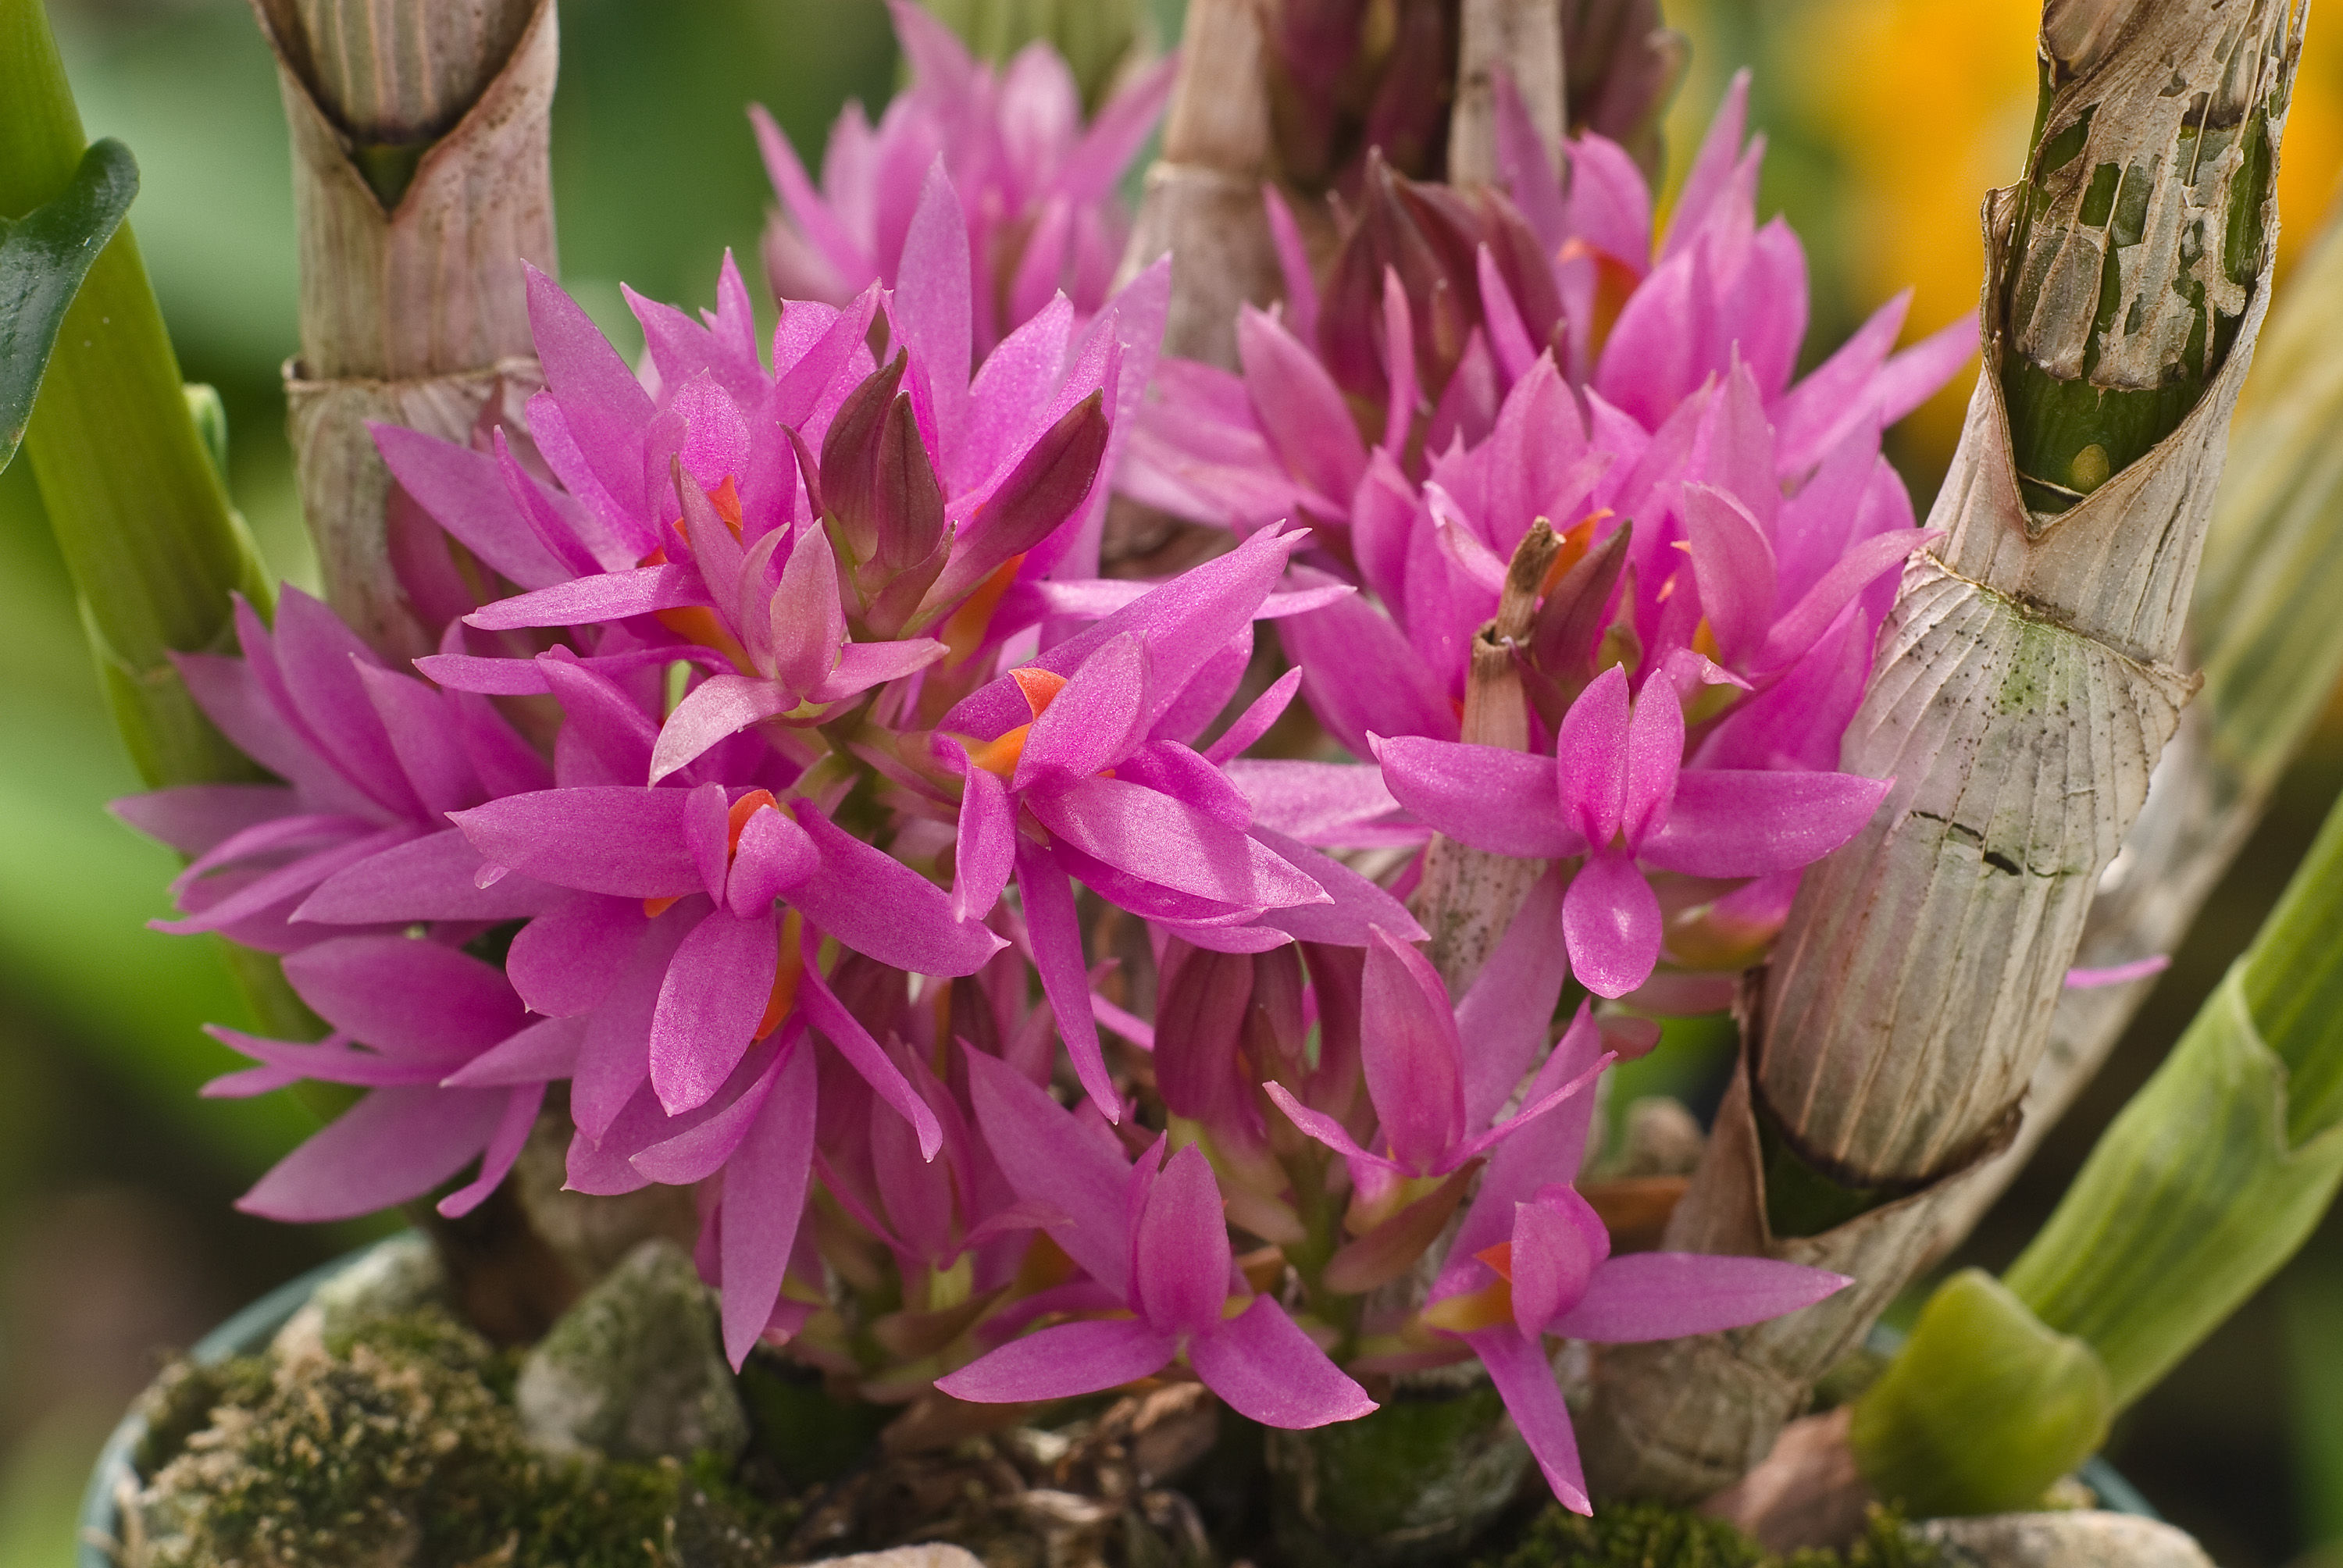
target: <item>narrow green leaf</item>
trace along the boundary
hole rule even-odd
[[[95,262],[121,223],[138,188],[137,168],[126,147],[108,137],[89,146],[65,193],[15,221],[0,217],[0,469],[12,461],[24,437],[36,395],[69,308]]]

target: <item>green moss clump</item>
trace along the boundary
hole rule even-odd
[[[510,1359],[436,1309],[368,1324],[314,1352],[271,1366],[259,1360],[175,1372],[157,1390],[156,1456],[177,1448],[141,1500],[145,1539],[130,1568],[363,1568],[494,1563],[504,1568],[759,1568],[774,1560],[774,1534],[790,1520],[733,1487],[721,1460],[639,1464],[548,1457],[529,1450],[510,1402]]]
[[[1503,1554],[1483,1559],[1474,1568],[1936,1568],[1941,1555],[1935,1549],[1907,1535],[1894,1511],[1873,1508],[1864,1536],[1841,1552],[1805,1549],[1784,1555],[1773,1553],[1728,1523],[1652,1503],[1602,1505],[1591,1519],[1556,1507],[1548,1510]]]

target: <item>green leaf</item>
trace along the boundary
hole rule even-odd
[[[11,462],[23,439],[37,392],[68,309],[97,257],[121,223],[139,187],[136,166],[126,147],[108,137],[88,146],[67,189],[53,200],[14,221],[0,218],[0,469]]]
[[[2107,1371],[2087,1343],[2046,1327],[2011,1292],[1980,1270],[1967,1270],[1946,1282],[1930,1298],[1905,1347],[1855,1406],[1848,1441],[1864,1476],[1878,1494],[1925,1516],[2018,1511],[2036,1506],[2052,1481],[2074,1469],[2103,1442],[2115,1406]]]

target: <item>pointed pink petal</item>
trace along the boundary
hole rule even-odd
[[[971,1101],[987,1146],[1018,1198],[1058,1216],[1044,1222],[1051,1236],[1084,1271],[1121,1299],[1128,1294],[1131,1256],[1125,1200],[1131,1169],[1109,1132],[1093,1139],[1070,1112],[1004,1061],[970,1048],[962,1052],[969,1070]]]
[[[2093,968],[2077,967],[2067,970],[2063,984],[2066,990],[2088,990],[2126,984],[2161,973],[2170,966],[2169,955],[2157,954],[2124,964]]]
[[[1900,565],[1915,552],[1940,536],[1934,530],[1914,528],[1893,530],[1861,540],[1847,550],[1771,628],[1752,663],[1757,670],[1781,669],[1805,653],[1827,630],[1844,607],[1885,573]]]
[[[1556,1089],[1533,1097],[1516,1113],[1455,1146],[1440,1165],[1443,1171],[1454,1171],[1527,1130],[1531,1125],[1593,1089],[1601,1073],[1616,1060],[1615,1053],[1605,1053],[1579,1075]]]
[[[520,1087],[569,1077],[574,1071],[584,1032],[583,1021],[573,1018],[540,1019],[501,1041],[440,1081],[443,1088]]]
[[[1088,1000],[1090,987],[1079,919],[1069,881],[1041,848],[1018,836],[1015,840],[1015,872],[1028,927],[1034,964],[1081,1084],[1101,1113],[1111,1121],[1121,1119],[1121,1102],[1107,1069]]]
[[[1564,819],[1596,850],[1608,844],[1622,828],[1624,816],[1631,701],[1624,668],[1615,665],[1603,671],[1571,705],[1557,729],[1556,768]]]
[[[464,618],[468,625],[492,630],[598,624],[664,609],[709,605],[710,599],[694,568],[668,565],[609,572],[524,593],[480,608]]]
[[[1632,860],[1619,853],[1598,853],[1589,858],[1572,879],[1564,900],[1563,923],[1573,972],[1592,992],[1609,999],[1624,995],[1646,980],[1656,963],[1664,930],[1657,898]]]
[[[928,172],[902,249],[891,311],[903,344],[910,349],[917,373],[923,375],[935,409],[938,467],[949,476],[955,473],[953,459],[960,454],[967,417],[970,379],[973,370],[971,274],[967,222],[940,156]]]
[[[629,1162],[643,1175],[664,1185],[689,1186],[709,1178],[722,1167],[746,1139],[779,1080],[786,1053],[802,1050],[803,1023],[794,1018],[789,1024],[789,1044],[726,1106],[662,1141],[654,1143],[630,1156]]]
[[[1676,690],[1668,679],[1647,682],[1642,696],[1634,702],[1627,736],[1622,829],[1629,845],[1639,845],[1646,836],[1662,829],[1667,818],[1679,774],[1686,729]]]
[[[1007,943],[982,925],[956,920],[949,894],[901,861],[846,832],[807,804],[794,813],[821,853],[820,869],[789,893],[790,902],[809,920],[853,950],[899,970],[941,977],[972,974]]]
[[[797,1005],[811,1027],[819,1029],[885,1103],[910,1122],[917,1133],[921,1158],[932,1160],[942,1143],[941,1129],[932,1108],[917,1093],[900,1070],[828,986],[809,960],[799,982]]]
[[[1262,738],[1280,719],[1300,687],[1303,672],[1297,667],[1283,673],[1232,723],[1203,752],[1204,759],[1217,766],[1232,760]]]
[[[1437,973],[1421,954],[1377,930],[1367,946],[1363,990],[1363,1064],[1371,1098],[1392,1157],[1413,1174],[1428,1174],[1463,1134],[1463,1049],[1444,988]]]
[[[721,1221],[722,1317],[726,1352],[738,1370],[772,1315],[804,1211],[815,1136],[817,1083],[812,1051],[800,1049],[790,1052],[752,1126],[724,1171],[727,1200]]]
[[[1239,356],[1256,417],[1286,466],[1323,498],[1344,509],[1366,467],[1366,452],[1338,389],[1318,359],[1275,318],[1250,305],[1241,307],[1237,331]]]
[[[1168,796],[1116,779],[1092,778],[1055,795],[1028,799],[1027,807],[1049,831],[1087,855],[1154,885],[1232,906],[1270,908],[1332,902],[1324,889],[1260,843]]]
[[[761,105],[751,105],[749,112],[766,171],[799,233],[830,266],[847,289],[858,288],[876,276],[874,266],[812,183],[786,136]]]
[[[699,923],[679,947],[669,967],[651,1022],[649,1071],[663,1108],[672,1116],[700,1107],[719,1089],[746,1053],[772,991],[778,956],[777,921],[769,910],[745,920],[719,910]]]
[[[1592,1278],[1610,1253],[1610,1237],[1603,1222],[1584,1198],[1569,1186],[1557,1184],[1543,1192],[1537,1201],[1516,1204],[1510,1254],[1515,1324],[1524,1337],[1535,1342],[1548,1320],[1583,1297]]]
[[[522,1026],[525,1016],[518,999],[498,970],[455,949],[398,936],[352,936],[318,943],[286,957],[286,978],[306,1002],[334,1026],[379,1050],[432,1056],[462,1055],[483,1050]]]
[[[1290,207],[1273,181],[1263,181],[1262,190],[1268,225],[1278,260],[1283,286],[1283,309],[1293,334],[1306,345],[1317,341],[1318,294],[1305,244]]]
[[[1486,1330],[1464,1336],[1484,1366],[1557,1500],[1573,1512],[1592,1515],[1574,1434],[1559,1383],[1539,1340],[1525,1337],[1509,1326]]]
[[[1337,1119],[1302,1105],[1284,1086],[1272,1081],[1261,1085],[1265,1092],[1304,1134],[1348,1160],[1403,1175],[1411,1173],[1391,1160],[1361,1148]]]
[[[1821,1301],[1854,1282],[1845,1275],[1768,1259],[1644,1251],[1611,1259],[1595,1272],[1581,1301],[1545,1325],[1552,1333],[1599,1342],[1636,1342],[1716,1332],[1765,1321]]]
[[[1170,95],[1180,59],[1175,51],[1130,80],[1101,109],[1055,174],[1055,187],[1077,203],[1095,203],[1108,197],[1150,135]]]
[[[1542,758],[1502,749],[1409,737],[1372,739],[1385,784],[1399,802],[1437,830],[1479,849],[1525,858],[1551,858],[1584,853],[1587,840],[1557,810],[1554,765]]]
[[[902,678],[932,665],[949,651],[945,644],[927,638],[874,642],[849,642],[838,649],[836,668],[809,694],[811,701],[825,703],[840,701],[857,696],[870,688]]]
[[[1001,1346],[935,1383],[938,1391],[971,1402],[1001,1403],[1053,1400],[1108,1391],[1160,1371],[1176,1353],[1175,1341],[1140,1322],[1128,1320],[1072,1322],[1046,1328]]]
[[[325,879],[293,914],[294,920],[347,925],[421,920],[503,920],[537,915],[567,895],[545,882],[520,874],[505,875],[483,890],[476,881],[484,859],[458,829],[452,828],[377,851]]]
[[[1894,782],[1834,773],[1694,769],[1680,777],[1668,825],[1640,847],[1639,857],[1655,868],[1705,877],[1742,877],[1791,869],[1811,863],[1853,837],[1869,819]]]
[[[1148,698],[1148,661],[1146,646],[1139,637],[1126,633],[1110,641],[1081,664],[1032,725],[1011,784],[1021,790],[1038,785],[1061,787],[1092,775],[1121,759],[1134,742]]]
[[[1712,209],[1720,199],[1729,199],[1734,176],[1741,160],[1751,74],[1745,68],[1735,75],[1704,136],[1681,191],[1659,256],[1665,260],[1691,243],[1712,220]]]
[[[451,817],[485,859],[563,887],[633,898],[673,897],[699,890],[702,880],[683,841],[686,791],[618,786],[585,786],[511,796]]]
[[[766,912],[774,900],[804,884],[820,869],[820,855],[811,838],[793,817],[775,808],[766,807],[754,811],[743,827],[726,882],[726,905],[740,920]]]
[[[1258,1295],[1244,1312],[1190,1341],[1187,1353],[1200,1378],[1233,1410],[1251,1420],[1290,1431],[1361,1418],[1379,1407],[1269,1297]]]
[[[983,920],[998,901],[1013,869],[1015,829],[1013,814],[1006,788],[997,774],[970,763],[967,768],[956,836],[955,877],[951,895],[952,913],[960,920]]]
[[[824,528],[809,526],[797,533],[768,609],[775,679],[784,688],[801,696],[813,689],[835,669],[846,634],[835,556]]]
[[[1881,425],[1893,425],[1924,403],[1948,381],[1978,353],[1976,322],[1964,315],[1889,359],[1873,384]]]
[[[432,1086],[376,1088],[271,1169],[236,1205],[242,1211],[293,1223],[356,1218],[419,1196],[447,1179],[479,1154],[494,1132],[510,1096],[503,1091],[446,1091]]]
[[[444,528],[497,572],[525,589],[547,587],[602,568],[581,548],[574,560],[558,556],[515,502],[496,457],[397,426],[379,423],[368,426],[377,449],[398,485]]]
[[[1463,1093],[1466,1127],[1483,1126],[1509,1099],[1542,1048],[1568,971],[1553,959],[1564,943],[1561,918],[1564,879],[1559,868],[1549,868],[1538,879],[1454,1012],[1459,1036],[1474,1042],[1464,1061]]]
[[[1772,623],[1776,571],[1773,550],[1757,521],[1735,497],[1705,484],[1684,485],[1683,512],[1704,612],[1727,663],[1738,663],[1755,651]]]
[[[1392,462],[1403,461],[1413,429],[1421,396],[1413,339],[1413,314],[1395,267],[1385,266],[1382,301],[1385,367],[1388,381],[1384,432],[1378,449]],[[1340,501],[1346,498],[1337,495],[1328,498]]]
[[[1511,1237],[1517,1204],[1532,1200],[1545,1185],[1574,1177],[1582,1166],[1595,1102],[1593,1095],[1579,1094],[1567,1100],[1558,1113],[1544,1117],[1495,1150],[1453,1241],[1431,1298],[1435,1301],[1486,1284],[1497,1276],[1473,1254]],[[1540,1069],[1527,1093],[1534,1103],[1598,1067],[1605,1052],[1604,1035],[1583,1001],[1571,1026]]]
[[[535,1126],[546,1095],[547,1084],[539,1082],[513,1089],[483,1152],[481,1169],[473,1181],[443,1198],[436,1207],[442,1216],[452,1219],[468,1214],[492,1193],[512,1169]]]
[[[1229,1292],[1231,1251],[1222,1200],[1211,1167],[1200,1148],[1191,1145],[1173,1156],[1151,1187],[1133,1235],[1132,1290],[1143,1320],[1164,1332],[1207,1333],[1221,1322],[1222,1306]]]
[[[721,674],[709,677],[686,695],[662,725],[651,759],[649,783],[655,784],[696,760],[719,741],[797,706],[796,697],[781,683],[742,675]]]
[[[1379,927],[1403,941],[1423,940],[1427,935],[1401,902],[1377,884],[1331,856],[1322,854],[1272,829],[1255,826],[1250,835],[1317,882],[1332,901],[1322,905],[1293,906],[1264,912],[1259,923],[1286,932],[1301,941],[1344,946],[1364,946],[1371,928]]]

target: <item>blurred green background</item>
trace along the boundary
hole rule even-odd
[[[111,822],[100,805],[136,786],[103,709],[25,464],[0,475],[0,1568],[57,1568],[69,1560],[76,1501],[96,1447],[167,1347],[186,1344],[244,1300],[368,1235],[367,1226],[293,1229],[242,1219],[229,1201],[311,1124],[291,1101],[198,1101],[195,1086],[235,1060],[196,1031],[244,1010],[214,950],[144,929],[164,909],[172,858]],[[1670,0],[1670,19],[1694,37],[1694,70],[1671,124],[1679,169],[1732,69],[1755,65],[1755,122],[1771,139],[1762,207],[1786,212],[1809,244],[1816,291],[1811,358],[1906,282],[1916,286],[1916,334],[1973,308],[1980,266],[1976,214],[1983,188],[2015,173],[2031,111],[2033,0]],[[565,0],[554,156],[563,280],[630,353],[620,280],[659,298],[706,305],[725,245],[755,279],[755,239],[769,200],[740,108],[762,100],[809,154],[847,98],[878,108],[900,68],[879,0]],[[140,158],[143,189],[132,214],[188,377],[217,386],[230,411],[232,489],[280,575],[307,584],[315,572],[294,511],[277,367],[297,346],[290,175],[273,70],[242,0],[50,0],[90,134],[121,136]],[[2343,1557],[2343,1227],[2331,1223],[2302,1258],[2122,1423],[2112,1448],[2118,1464],[2228,1568]],[[1961,1258],[1999,1267],[2031,1233],[2106,1121],[2146,1076],[2260,919],[2343,780],[2343,715],[2333,710],[2102,1081]],[[2329,203],[2343,147],[2343,33],[2324,18],[2298,85],[2281,183],[2291,251]],[[1956,428],[1967,378],[1896,433],[1894,448],[1924,511]],[[1180,0],[1167,0],[1157,19],[1175,30]]]

